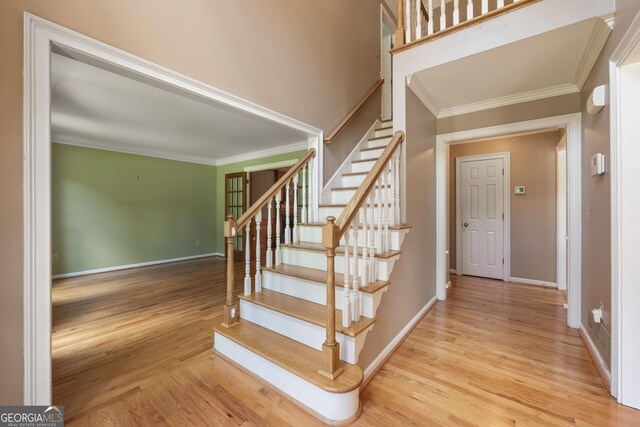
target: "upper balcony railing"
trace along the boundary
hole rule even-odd
[[[395,46],[391,53],[399,52],[469,27],[540,1],[542,0],[497,0],[491,3],[491,8],[489,0],[423,0],[427,5],[426,9],[422,0],[397,0],[397,29],[395,35]]]

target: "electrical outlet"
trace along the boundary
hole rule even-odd
[[[196,240],[195,244],[197,247],[200,246],[200,240]]]
[[[57,262],[58,260],[58,255],[59,254],[56,253],[52,254],[52,260],[53,262]]]

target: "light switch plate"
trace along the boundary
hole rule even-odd
[[[515,186],[514,194],[517,195],[525,195],[526,193],[526,187],[524,186]]]

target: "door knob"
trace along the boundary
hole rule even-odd
[[[463,225],[465,226],[463,227],[468,227],[469,224],[465,222]]]

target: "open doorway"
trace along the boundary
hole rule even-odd
[[[381,93],[382,95],[382,113],[381,117],[383,121],[388,120],[392,118],[392,78],[393,74],[392,67],[392,56],[390,52],[394,45],[394,41],[395,25],[392,18],[386,10],[384,4],[380,4],[380,38],[381,42],[380,49],[380,59],[381,67],[380,78],[384,80]]]
[[[524,284],[557,287],[556,230],[557,205],[556,188],[556,148],[563,135],[560,130],[538,133],[504,136],[478,141],[466,141],[451,145],[449,157],[449,174],[451,182],[450,229],[449,247],[451,268],[456,274],[475,276]]]

